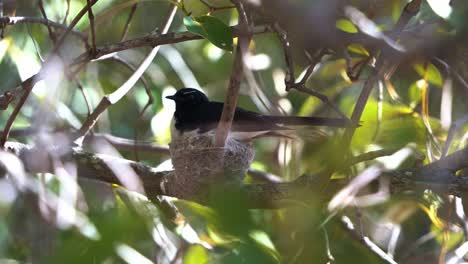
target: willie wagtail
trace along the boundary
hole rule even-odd
[[[237,140],[244,141],[248,141],[256,137],[263,136],[285,136],[278,132],[282,131],[293,130],[287,126],[316,126],[345,127],[349,125],[349,120],[337,118],[311,117],[283,116],[274,116],[264,115],[239,108],[236,108],[231,130],[229,136]],[[179,135],[172,136],[179,136],[187,132],[196,132],[199,134],[215,131],[223,110],[223,103],[209,101],[206,95],[198,90],[191,88],[184,88],[177,91],[174,95],[165,97],[175,101],[176,105],[176,110],[174,114],[175,128]]]

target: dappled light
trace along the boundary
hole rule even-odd
[[[468,2],[461,0],[317,1],[255,0],[116,1],[112,0],[22,1],[0,1],[0,241],[0,262],[11,263],[452,263],[468,262],[468,195]]]

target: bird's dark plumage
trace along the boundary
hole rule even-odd
[[[183,88],[171,96],[165,97],[176,102],[176,110],[174,115],[175,121],[175,128],[181,133],[196,130],[200,133],[204,133],[215,129],[223,111],[223,103],[209,101],[205,94],[193,88]],[[250,138],[276,131],[292,130],[286,126],[322,126],[345,127],[348,125],[349,121],[345,119],[313,117],[302,117],[272,116],[264,115],[249,111],[240,108],[236,108],[234,118],[230,132],[245,132],[243,138],[245,139],[245,134],[252,134]]]

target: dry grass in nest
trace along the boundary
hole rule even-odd
[[[175,182],[179,192],[180,191],[187,195],[198,192],[204,186],[209,183],[223,181],[232,182],[234,181],[241,182],[254,158],[254,151],[251,144],[237,141],[229,138],[226,142],[224,149],[220,148],[214,147],[214,136],[210,135],[199,135],[191,137],[181,137],[171,142],[170,149],[172,161],[175,171]]]

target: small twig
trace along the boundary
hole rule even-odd
[[[32,35],[30,28],[27,24],[26,26],[28,33],[29,37],[30,37],[32,42],[34,46],[34,48],[38,57],[42,64],[44,61],[44,60],[42,56],[38,45],[37,42]]]
[[[243,74],[244,55],[246,56],[250,39],[248,31],[248,25],[247,16],[241,2],[236,0],[233,0],[239,14],[239,26],[242,32],[238,38],[238,44],[236,47],[236,51],[230,80],[228,90],[224,104],[223,111],[217,127],[215,139],[215,147],[224,147],[225,142],[231,127],[237,103],[238,96],[240,88],[240,84]]]
[[[209,13],[211,13],[215,11],[222,10],[237,8],[233,5],[223,6],[216,7],[218,6],[214,6],[204,0],[200,0],[201,4],[202,3],[209,8]]]
[[[135,72],[137,69],[137,67],[125,60],[117,54],[113,54],[115,55],[111,57],[111,59],[119,63],[130,70],[131,72]],[[141,75],[139,81],[140,79],[144,87],[145,91],[149,98],[149,102],[150,104],[154,102],[154,99],[151,93],[150,87],[148,82],[144,76],[145,75]]]
[[[89,116],[91,112],[91,106],[89,102],[89,100],[84,90],[84,88],[78,80],[78,79],[75,78],[75,82],[82,95],[85,102],[85,103],[87,110],[87,116]]]
[[[304,93],[308,94],[317,98],[330,107],[343,118],[347,120],[349,120],[349,118],[332,102],[328,99],[328,97],[320,93],[308,88],[303,85],[294,85],[293,88]]]
[[[130,25],[136,10],[138,6],[138,3],[135,3],[132,7],[130,11],[129,15],[125,24],[121,39],[121,41],[125,40],[127,36],[129,29]]]
[[[349,146],[350,143],[359,122],[365,106],[376,81],[383,75],[384,71],[384,63],[382,54],[379,59],[376,63],[376,66],[374,71],[365,83],[363,88],[360,94],[355,107],[352,114],[351,119],[354,125],[347,128],[343,136],[343,146]],[[394,27],[392,31],[394,36],[398,35],[402,31],[409,21],[410,20],[403,16],[407,13],[403,13],[397,23]],[[404,11],[414,11],[414,16],[419,9],[420,0],[414,0],[407,5],[408,9],[405,7]],[[369,59],[373,59],[370,56]]]
[[[375,141],[380,131],[381,123],[382,123],[383,111],[383,99],[384,101],[383,92],[383,84],[382,80],[379,80],[378,83],[378,92],[377,111],[377,119],[375,131],[372,137],[372,141]]]
[[[468,124],[468,114],[453,122],[452,125],[450,127],[445,143],[442,150],[441,158],[443,158],[447,155],[456,133],[457,133],[459,129],[461,129],[467,122]]]
[[[134,126],[134,139],[136,143],[138,139],[138,131],[137,127],[138,123],[142,120],[143,115],[147,109],[154,101],[149,85],[145,77],[142,75],[140,78],[144,87],[146,93],[148,97],[148,101],[140,112]],[[121,58],[118,54],[116,54],[111,58],[114,60],[120,63],[131,70],[133,72],[137,70],[135,66]],[[138,154],[138,149],[136,145],[135,146],[134,150],[135,158],[138,162],[139,159]]]
[[[92,0],[90,4],[85,5],[80,11],[74,18],[61,37],[57,42],[54,47],[52,51],[50,56],[53,56],[60,48],[63,44],[66,38],[70,33],[83,16],[87,13],[89,8],[97,2],[97,0]]]
[[[134,85],[140,78],[149,66],[158,52],[160,46],[155,46],[152,50],[142,62],[138,68],[126,82],[111,94],[104,97],[93,112],[87,119],[83,124],[79,131],[75,142],[79,143],[86,134],[92,129],[99,118],[104,111],[111,105],[115,104],[129,92]],[[175,5],[170,11],[163,25],[162,33],[164,34],[167,33],[172,22],[176,11],[177,11],[177,7]]]
[[[292,58],[292,54],[289,41],[286,33],[278,24],[274,24],[273,27],[278,36],[284,51],[284,57],[287,68],[285,79],[286,90],[289,90],[290,85],[295,83],[295,74],[293,62]],[[313,69],[315,67],[311,67],[313,71]]]
[[[406,4],[399,19],[392,30],[390,34],[390,36],[394,38],[398,38],[401,32],[411,19],[413,17],[419,12],[420,7],[422,0],[412,0],[412,1]]]
[[[380,69],[373,72],[366,81],[362,90],[359,96],[356,104],[353,111],[351,118],[352,125],[346,128],[343,138],[342,146],[345,147],[349,146],[350,143],[355,131],[358,126],[362,114],[365,106],[376,81],[377,81],[383,70]]]
[[[276,23],[274,28],[278,35],[283,48],[285,60],[288,69],[286,73],[285,80],[286,91],[289,91],[291,89],[295,89],[304,93],[308,94],[317,98],[327,105],[333,109],[343,118],[348,119],[348,117],[332,102],[328,98],[328,97],[320,93],[306,87],[306,83],[316,66],[327,52],[323,50],[318,51],[316,55],[311,59],[311,62],[307,69],[305,74],[299,82],[296,82],[295,77],[292,55],[289,41],[288,41],[286,32],[281,29]]]
[[[9,117],[6,123],[2,134],[0,140],[0,148],[4,148],[5,143],[8,139],[11,128],[14,121],[19,113],[19,112],[27,99],[34,86],[37,81],[35,79],[36,75],[35,75],[25,80],[21,85],[21,86],[24,91],[24,92],[18,103],[12,113]]]
[[[89,21],[91,30],[91,44],[92,44],[90,52],[93,53],[97,52],[96,51],[95,30],[94,23],[94,15],[92,11],[92,7],[91,0],[87,0],[88,14]],[[97,0],[96,1],[97,3]]]
[[[90,134],[90,136],[85,138],[85,144],[88,140],[99,139],[103,139],[110,143],[111,145],[120,150],[135,150],[135,147],[139,151],[154,153],[165,155],[169,155],[169,146],[159,146],[155,145],[150,142],[141,142],[106,134],[93,133],[95,134]]]
[[[350,159],[347,163],[346,167],[354,165],[361,162],[373,160],[380,157],[384,156],[388,156],[391,155],[397,151],[399,149],[380,149],[382,150],[371,151],[361,154]]]
[[[342,218],[341,216],[341,221],[342,225],[344,228],[352,237],[358,241],[373,253],[381,259],[387,263],[393,264],[397,264],[393,258],[386,253],[377,245],[373,242],[366,236],[361,236],[360,232],[355,229],[354,225],[351,221],[349,217],[345,216],[343,216]]]
[[[40,24],[52,27],[63,30],[65,30],[68,28],[66,25],[62,24],[42,18],[30,17],[0,17],[0,24],[11,25],[20,24],[25,23]],[[83,40],[86,44],[87,39],[85,35],[81,32],[75,30],[71,30],[71,34],[76,36]]]
[[[142,37],[124,41],[118,43],[106,45],[98,48],[96,54],[93,56],[87,52],[84,53],[75,58],[72,64],[73,65],[79,64],[85,62],[112,54],[116,52],[131,49],[142,47],[153,47],[162,45],[179,43],[192,40],[199,40],[203,39],[203,37],[187,31],[185,32],[174,32],[163,34],[152,34]],[[253,34],[261,34],[265,33],[269,31],[268,27],[264,26],[257,26],[248,33]],[[230,27],[233,31],[233,36],[238,37],[240,33],[237,27]]]
[[[41,0],[39,0],[38,3],[39,8],[41,13],[43,17],[46,21],[49,21],[46,13],[43,6],[43,1]],[[56,38],[49,23],[46,23],[47,28],[48,30],[49,36],[54,44],[55,44],[56,40]]]
[[[62,24],[66,25],[66,21],[68,17],[70,9],[70,0],[66,0],[67,7],[66,10],[64,18]]]

